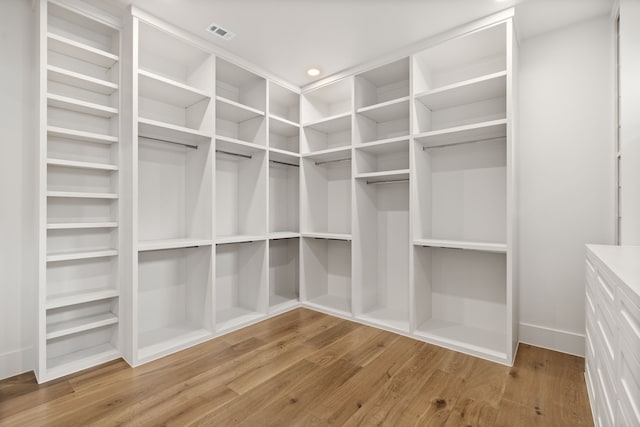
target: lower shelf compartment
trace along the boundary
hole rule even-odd
[[[216,327],[217,331],[224,331],[252,322],[265,316],[265,314],[240,307],[231,307],[217,312],[216,319]]]
[[[196,328],[186,323],[160,327],[140,334],[138,340],[138,360],[144,360],[166,354],[172,351],[178,350],[210,338],[213,334],[209,331],[203,328]]]
[[[382,326],[382,327],[394,329],[407,333],[409,332],[409,317],[408,310],[406,311],[390,308],[376,308],[358,316],[361,320]]]
[[[270,313],[278,311],[283,310],[296,305],[299,303],[299,299],[297,293],[293,291],[289,293],[280,292],[279,294],[271,294],[269,297],[269,311]]]
[[[333,295],[326,294],[307,301],[305,304],[322,310],[336,313],[341,315],[350,316],[352,315],[351,306],[351,299],[349,298]]]
[[[506,359],[506,354],[504,350],[506,347],[506,335],[495,331],[486,330],[440,319],[430,319],[420,325],[415,331],[415,335],[435,340],[445,345],[452,346],[461,349],[467,350],[499,359]]]
[[[116,359],[121,356],[119,350],[109,343],[99,345],[48,359],[47,364],[47,379],[53,379],[74,372]]]

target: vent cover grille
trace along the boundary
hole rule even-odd
[[[212,23],[207,27],[207,31],[215,35],[216,36],[228,41],[235,37],[237,35],[236,34],[218,25],[219,24]]]

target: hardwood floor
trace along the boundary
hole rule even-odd
[[[63,425],[145,425],[286,426],[290,425],[487,426],[593,426],[583,373],[585,361],[581,358],[521,344],[515,365],[511,368],[305,309],[296,310],[134,369],[121,360],[38,386],[32,372],[0,381],[0,425],[16,426]]]

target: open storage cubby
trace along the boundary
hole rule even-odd
[[[147,139],[139,137],[138,148],[138,242],[141,247],[154,242],[183,240],[185,245],[194,240],[212,240],[213,190],[213,157],[211,141],[203,142],[196,146],[190,147]]]
[[[214,84],[214,60],[213,56],[195,46],[145,22],[139,21],[138,35],[139,39],[138,69],[137,73],[138,85],[138,130],[140,136],[181,142],[187,139],[200,140],[213,135],[213,105],[211,101]]]
[[[473,138],[504,136],[506,131],[506,24],[501,24],[453,39],[414,55],[414,77],[415,111],[414,132],[425,137],[468,140],[464,134],[471,132]]]
[[[409,171],[409,139],[403,139],[399,138],[392,141],[381,143],[376,143],[355,147],[355,164],[356,170],[355,174],[356,178],[360,177],[373,176],[388,173],[395,171]]]
[[[216,62],[216,131],[217,135],[265,146],[267,141],[265,113],[267,100],[266,79],[227,61],[217,57]]]
[[[359,143],[364,143],[402,136],[408,136],[409,130],[410,105],[409,100],[409,57],[365,72],[355,77],[355,105],[356,109],[355,132],[355,140]]]
[[[438,147],[425,147],[418,143],[414,144],[416,169],[415,169],[417,200],[414,212],[414,240],[426,245],[506,251],[507,212],[506,207],[507,184],[506,157],[506,144],[504,140],[496,140]]]
[[[299,157],[290,156],[275,152],[269,152],[269,234],[286,233],[298,233],[300,229],[299,226],[299,215],[300,205],[299,203],[300,161]]]
[[[330,239],[305,237],[302,241],[302,250],[301,277],[303,301],[306,305],[325,311],[345,316],[351,316],[352,312],[351,245],[351,241],[334,240]]]
[[[415,334],[432,340],[447,347],[472,353],[482,357],[504,362],[507,357],[507,350],[512,341],[506,337],[507,323],[506,254],[478,251],[414,246],[414,283]]]
[[[300,238],[285,238],[281,239],[269,239],[269,313],[277,312],[295,306],[299,301],[299,262],[300,242]]]
[[[303,234],[325,235],[337,238],[350,239],[351,231],[351,148],[343,151],[316,156],[307,157],[302,159],[302,170],[301,213],[302,217],[301,230]]]
[[[267,155],[266,149],[261,149],[251,146],[224,142],[217,140],[216,145],[216,236],[218,243],[222,238],[226,240],[264,238],[267,233]]]
[[[295,153],[299,153],[300,145],[300,121],[299,117],[300,105],[300,96],[299,94],[274,83],[270,81],[269,86],[269,147]]]
[[[204,340],[213,336],[212,292],[213,286],[212,246],[206,245],[197,247],[163,250],[152,250],[138,253],[137,337],[137,358],[139,362],[150,360]]]
[[[356,317],[397,330],[409,333],[409,258],[410,242],[409,225],[409,192],[408,172],[403,179],[371,181],[367,179],[357,179],[355,187],[355,215],[357,227],[354,231],[354,275],[356,290],[354,294],[358,299],[353,303]]]
[[[267,263],[266,240],[252,242],[221,244],[216,245],[216,280],[215,284],[216,294],[216,331],[221,332],[236,328],[256,320],[266,315],[267,311]]]
[[[301,153],[308,153],[351,145],[352,113],[352,79],[345,79],[305,93],[301,96],[302,131],[301,138]]]

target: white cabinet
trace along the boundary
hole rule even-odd
[[[628,426],[640,424],[640,342],[640,263],[640,246],[614,246],[588,245],[586,264],[586,360],[585,373],[588,391],[595,422],[597,426]]]

